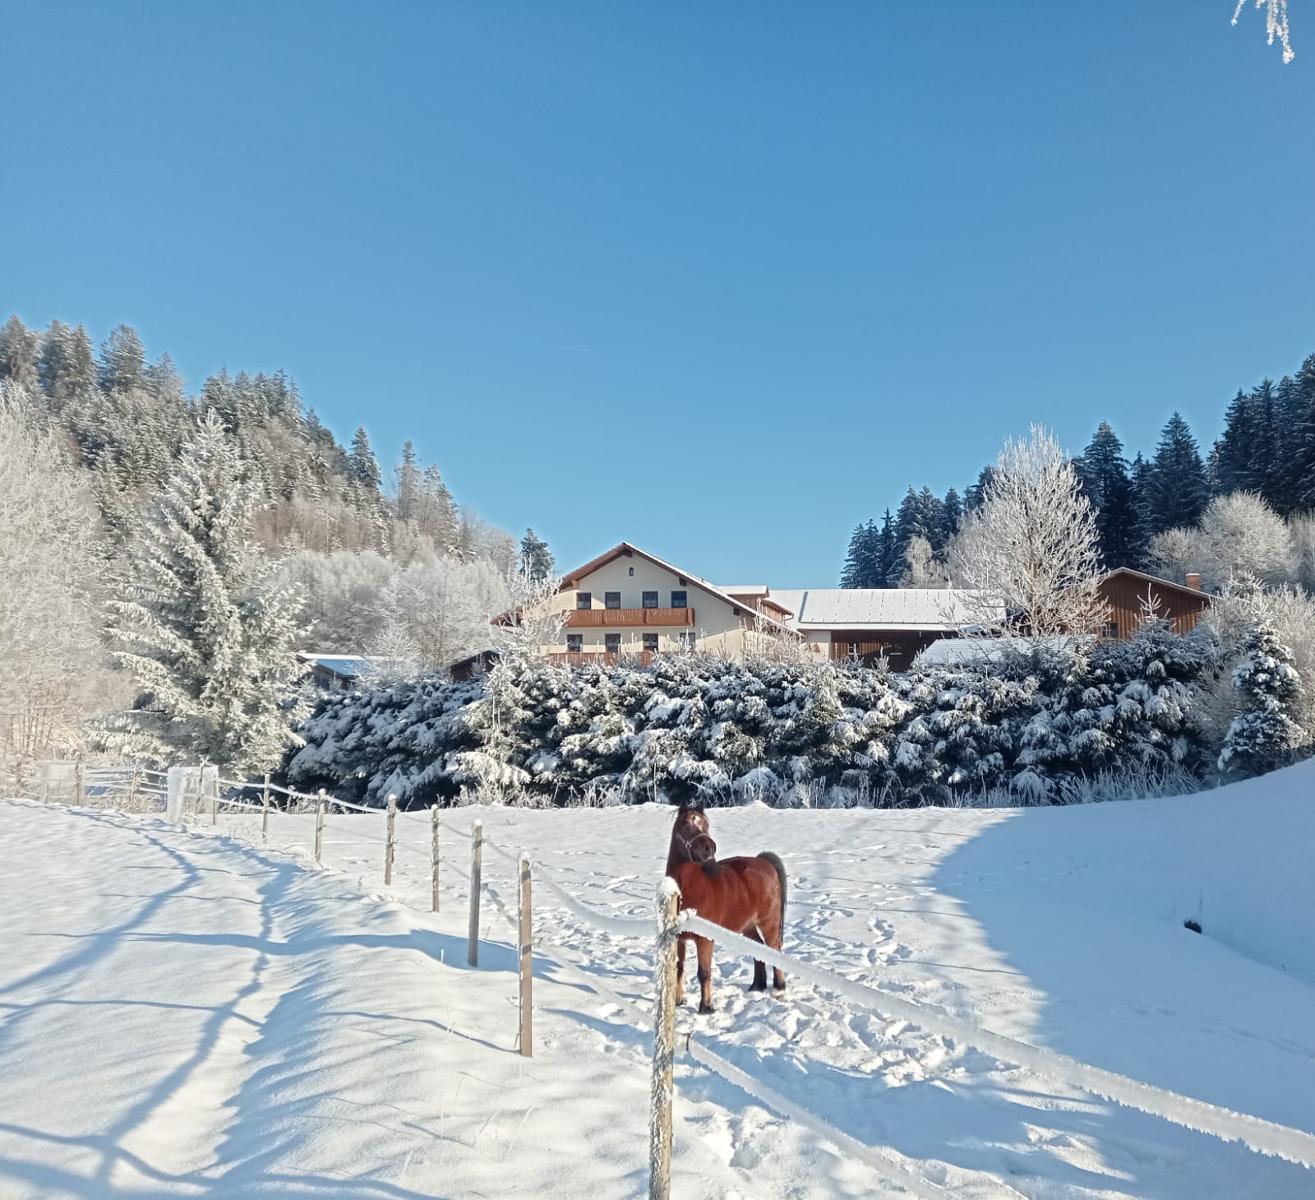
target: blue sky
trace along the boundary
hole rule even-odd
[[[363,422],[385,461],[409,438],[443,469],[459,499],[514,531],[532,523],[570,566],[624,537],[719,580],[832,585],[852,525],[898,500],[907,483],[964,487],[1007,435],[1044,420],[1076,451],[1106,418],[1132,448],[1147,447],[1175,407],[1209,440],[1235,388],[1292,370],[1315,348],[1315,2],[1291,0],[1295,62],[1284,68],[1253,10],[1231,28],[1232,0],[837,3],[70,3],[11,1],[0,42],[0,313],[85,323],[97,342],[120,320],[138,326],[151,352],[170,351],[194,388],[214,369],[287,369],[328,424],[344,437]]]

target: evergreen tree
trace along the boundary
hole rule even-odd
[[[520,555],[518,563],[518,570],[524,577],[532,581],[541,581],[551,578],[555,573],[555,561],[547,543],[537,536],[531,528],[527,529],[520,543]]]
[[[404,521],[416,521],[419,516],[423,492],[423,480],[413,443],[409,440],[403,444],[401,462],[396,469],[397,485],[396,503],[398,517]]]
[[[357,428],[352,440],[351,448],[348,454],[348,468],[351,479],[363,490],[370,493],[378,493],[381,481],[381,474],[376,457],[371,447],[366,430],[363,426]]]
[[[291,729],[300,715],[289,694],[301,669],[294,652],[297,634],[293,593],[265,586],[261,562],[248,544],[253,499],[240,458],[217,413],[209,412],[186,447],[154,517],[132,555],[130,582],[111,606],[116,658],[143,690],[135,708],[110,723],[120,740],[164,760],[179,752],[208,759],[238,774],[270,769],[297,740]]]
[[[1292,663],[1291,651],[1280,642],[1272,629],[1260,624],[1250,629],[1243,644],[1244,658],[1234,671],[1233,680],[1244,709],[1230,724],[1218,762],[1219,771],[1242,777],[1261,774],[1282,765],[1301,740],[1300,726],[1292,719],[1300,698],[1301,681]]]
[[[940,535],[939,546],[942,552],[960,528],[964,514],[964,505],[955,487],[950,487],[942,503],[942,521]]]
[[[16,314],[11,316],[0,331],[0,381],[8,380],[21,387],[29,394],[34,394],[38,387],[38,371],[37,367],[40,339],[36,331],[28,331]]]
[[[102,390],[108,393],[142,387],[145,382],[145,354],[139,335],[130,326],[117,325],[102,345],[100,353],[99,383]]]
[[[888,507],[884,512],[882,523],[876,537],[875,569],[870,586],[874,588],[887,588],[897,586],[904,565],[898,552],[894,520]]]
[[[1165,425],[1140,496],[1147,534],[1152,535],[1175,527],[1191,527],[1197,524],[1209,498],[1206,474],[1197,443],[1186,422],[1176,411]]]
[[[90,339],[82,325],[74,329],[59,321],[53,321],[42,340],[38,366],[39,383],[56,411],[74,405],[85,404],[96,388],[96,373]]]
[[[839,585],[842,589],[858,589],[866,586],[864,581],[867,577],[869,557],[869,546],[873,522],[857,524],[851,535],[845,562],[842,568]]]
[[[1290,423],[1290,472],[1287,476],[1287,512],[1297,512],[1315,509],[1315,353],[1305,359],[1300,370],[1295,377],[1287,401],[1287,410],[1284,414],[1285,421]]]
[[[1121,441],[1108,423],[1102,422],[1082,455],[1075,464],[1085,494],[1095,513],[1101,563],[1108,569],[1136,564],[1139,560],[1137,543],[1138,516],[1134,502],[1134,491]]]
[[[946,521],[943,502],[925,486],[918,493],[919,528],[918,535],[925,538],[937,557],[943,553],[946,541],[945,533]]]
[[[994,468],[991,464],[982,468],[976,481],[966,489],[964,497],[964,507],[965,515],[973,512],[980,508],[983,502],[986,489],[989,485],[994,473]]]

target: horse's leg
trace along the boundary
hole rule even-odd
[[[675,1002],[678,1006],[683,1002],[683,977],[685,965],[686,947],[688,938],[684,936],[677,936],[677,954]]]
[[[766,964],[762,960],[754,959],[753,981],[748,990],[753,991],[765,991],[767,986],[766,977]],[[752,926],[744,931],[745,935],[751,940],[762,943],[764,940],[758,928]]]
[[[762,934],[762,939],[771,949],[782,950],[782,931],[779,911],[775,911],[765,917],[759,927]],[[783,971],[778,967],[773,967],[773,989],[778,992],[783,991],[785,987],[785,977]],[[765,988],[765,964],[755,964],[763,968],[763,985]]]
[[[713,941],[703,937],[696,937],[695,941],[701,997],[698,1012],[703,1013],[710,1013],[714,1011],[712,996],[712,969]]]

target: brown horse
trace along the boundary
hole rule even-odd
[[[665,873],[681,888],[681,907],[695,910],[702,918],[778,950],[781,946],[787,889],[784,865],[776,855],[766,851],[754,857],[738,857],[715,861],[716,845],[709,834],[706,814],[700,809],[682,805],[674,824]],[[712,940],[689,933],[677,939],[677,1004],[682,1000],[686,942],[691,939],[695,944],[701,993],[699,1013],[712,1013]],[[766,963],[755,959],[752,990],[766,990]],[[784,972],[775,967],[772,986],[778,993],[785,988]]]

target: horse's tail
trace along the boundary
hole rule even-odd
[[[779,856],[772,852],[761,852],[758,857],[768,862],[776,871],[780,887],[780,922],[782,931],[784,930],[788,884],[784,865]]]

